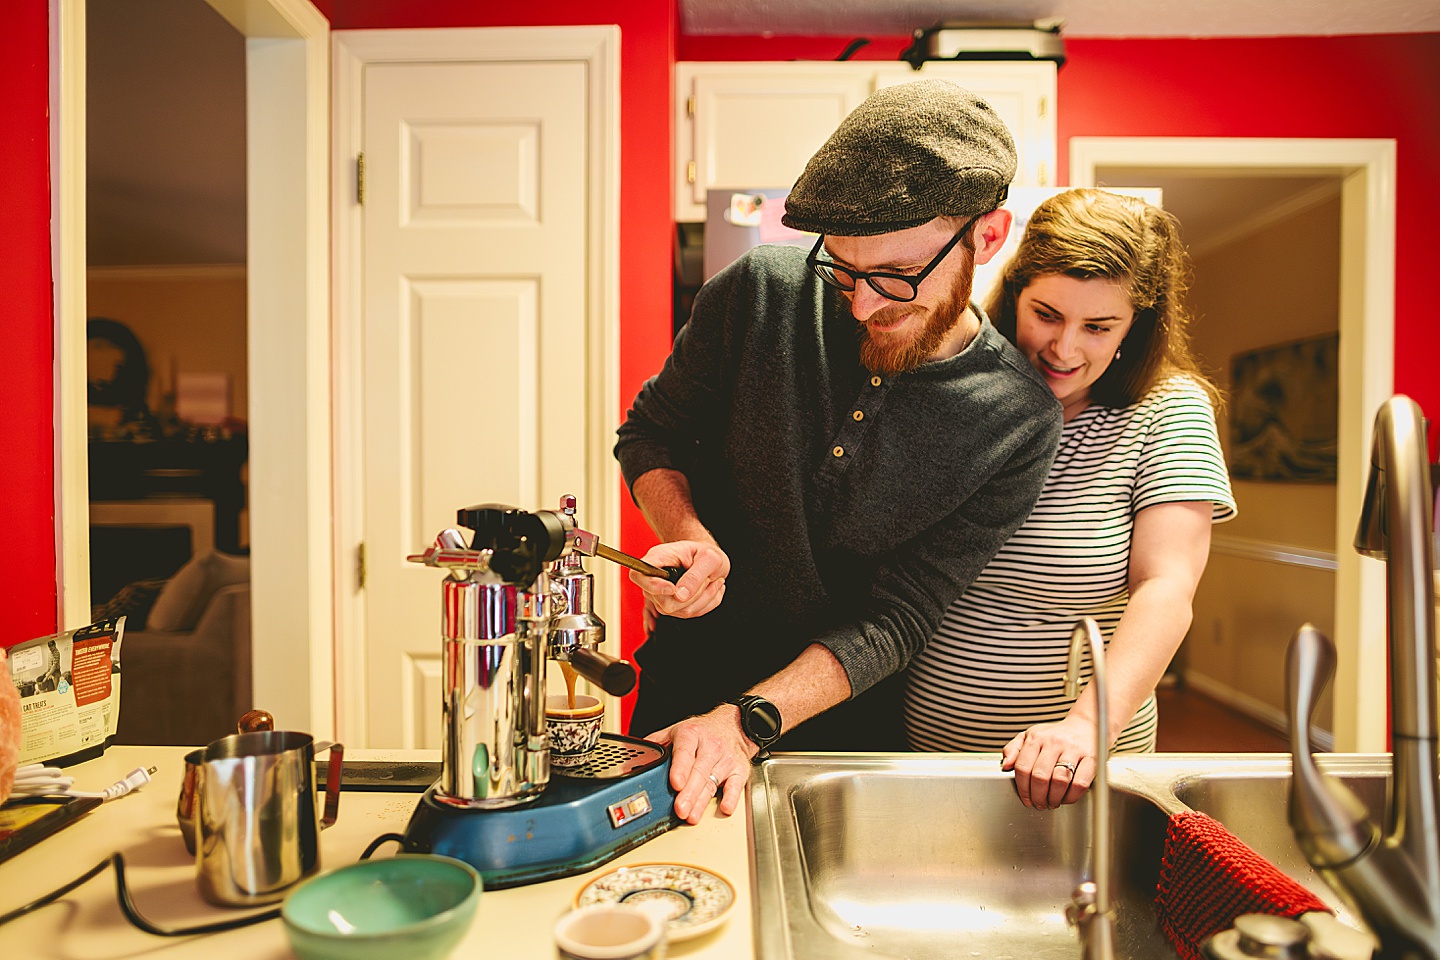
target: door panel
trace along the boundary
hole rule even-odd
[[[587,77],[579,63],[486,62],[369,64],[364,79],[364,388],[363,474],[367,580],[365,600],[367,744],[372,747],[437,747],[439,739],[439,571],[405,561],[454,523],[458,507],[499,501],[526,509],[554,507],[564,492],[586,501],[586,343]]]

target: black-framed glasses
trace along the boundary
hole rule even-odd
[[[827,284],[843,291],[853,292],[862,279],[884,298],[900,302],[909,302],[917,299],[919,286],[941,263],[984,213],[980,213],[970,219],[918,274],[908,275],[885,272],[864,272],[840,265],[828,259],[821,259],[820,255],[825,237],[820,236],[807,258],[807,262],[818,277]]]

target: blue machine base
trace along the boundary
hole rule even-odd
[[[405,830],[402,848],[405,852],[434,853],[466,861],[481,873],[486,889],[500,889],[580,874],[588,871],[682,823],[673,813],[674,790],[669,785],[670,764],[667,750],[664,761],[619,779],[590,779],[553,775],[539,799],[527,804],[495,810],[461,810],[436,801],[433,785],[422,797]],[[605,739],[627,740],[605,733]]]

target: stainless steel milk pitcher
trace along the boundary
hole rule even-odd
[[[343,745],[329,744],[324,816],[317,811],[313,766],[316,745],[309,735],[290,731],[263,731],[228,735],[206,746],[199,769],[195,824],[198,887],[206,901],[220,906],[246,906],[280,901],[288,887],[320,870],[319,834],[321,830],[337,820]]]

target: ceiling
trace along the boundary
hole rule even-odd
[[[1440,0],[678,0],[682,35],[902,36],[944,21],[1032,21],[1058,17],[1064,21],[1062,34],[1074,37],[1195,37],[1333,35],[1440,31]]]

